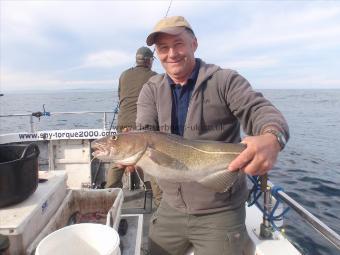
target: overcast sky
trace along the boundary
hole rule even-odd
[[[165,15],[170,1],[8,1],[0,0],[1,14],[1,50],[0,54],[1,68],[1,86],[0,91],[49,89],[85,89],[89,88],[114,89],[120,74],[123,70],[133,65],[136,49],[145,45],[145,38],[159,19]],[[173,1],[168,15],[184,15],[192,26],[198,39],[199,47],[195,55],[209,63],[213,63],[225,68],[235,69],[249,80],[255,89],[270,88],[286,89],[291,88],[340,88],[340,1],[205,1]],[[154,69],[158,72],[164,72],[156,59]]]

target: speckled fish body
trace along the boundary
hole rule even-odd
[[[228,171],[227,168],[230,162],[234,159],[245,149],[245,145],[241,144],[234,144],[216,141],[196,140],[188,140],[176,135],[152,131],[137,131],[135,132],[128,132],[102,138],[97,140],[92,143],[92,148],[94,149],[93,156],[102,160],[124,165],[135,165],[143,169],[146,173],[159,179],[163,179],[174,182],[198,182],[211,189],[219,192],[223,192],[229,189],[236,181],[238,177],[239,171]]]

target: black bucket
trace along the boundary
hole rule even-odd
[[[33,143],[29,144],[18,144],[0,145],[0,207],[2,207],[21,202],[31,195],[36,189],[38,185],[38,161],[39,149],[37,145]]]

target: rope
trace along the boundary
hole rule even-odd
[[[290,208],[288,207],[284,209],[281,213],[277,213],[279,207],[283,202],[279,196],[278,193],[280,191],[284,191],[282,187],[278,186],[275,186],[271,187],[271,194],[276,200],[276,201],[273,207],[270,211],[270,214],[265,211],[263,206],[259,203],[259,199],[263,193],[261,190],[260,177],[258,176],[248,176],[248,177],[251,181],[253,183],[253,187],[251,189],[249,193],[248,200],[248,207],[252,206],[252,205],[256,204],[263,214],[263,215],[271,224],[274,229],[280,231],[280,229],[276,224],[277,221],[281,221]]]
[[[135,171],[139,179],[143,186],[145,192],[147,189],[146,184],[145,183],[142,179],[139,174],[138,169],[135,168]]]
[[[262,195],[260,183],[259,176],[248,176],[249,180],[253,183],[253,186],[249,193],[248,198],[248,207],[252,206],[253,205],[258,203],[258,200],[261,196]]]

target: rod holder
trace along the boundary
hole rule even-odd
[[[264,239],[271,239],[272,237],[272,228],[270,223],[266,215],[269,215],[272,208],[272,202],[270,189],[268,185],[268,176],[269,175],[265,174],[264,175],[260,177],[261,187],[261,191],[263,192],[264,196],[263,206],[264,210],[263,215],[263,221],[260,226],[260,237]]]

